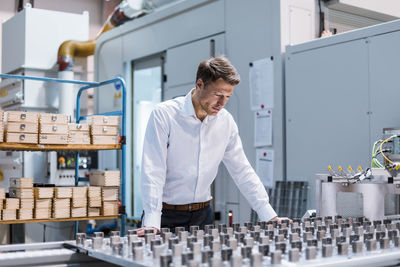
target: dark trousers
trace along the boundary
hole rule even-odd
[[[179,227],[184,226],[188,232],[190,226],[196,225],[200,227],[200,229],[204,229],[204,226],[208,224],[213,224],[214,221],[213,210],[211,206],[209,206],[202,209],[195,211],[184,211],[170,210],[162,209],[161,224],[161,228],[170,228],[173,232],[175,227]]]

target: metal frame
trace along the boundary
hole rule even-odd
[[[75,80],[68,80],[53,78],[40,77],[4,74],[0,74],[0,78],[6,78],[22,80],[32,80],[48,82],[65,83],[73,84],[82,85],[77,94],[76,105],[76,122],[78,123],[86,118],[90,116],[96,115],[115,116],[122,116],[122,142],[121,146],[122,152],[122,157],[121,184],[121,196],[122,206],[125,207],[125,177],[126,171],[125,167],[126,147],[126,86],[125,82],[123,78],[119,77],[113,79],[100,82],[91,82]],[[114,83],[120,81],[122,89],[122,110],[104,113],[92,114],[93,115],[80,116],[80,98],[83,92],[91,88],[96,88],[110,84]],[[77,186],[80,181],[87,181],[87,178],[79,177],[79,152],[77,152],[76,159],[77,164],[75,170],[75,186]],[[121,235],[125,236],[126,214],[121,214]],[[75,233],[77,233],[79,224],[77,220],[75,223]]]

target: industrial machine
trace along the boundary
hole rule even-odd
[[[372,220],[380,220],[388,218],[395,219],[400,219],[400,147],[399,143],[400,137],[400,128],[384,128],[382,139],[377,140],[373,145],[371,156],[371,167],[363,171],[360,166],[357,173],[349,166],[348,171],[344,171],[342,167],[338,166],[338,171],[334,171],[329,165],[329,174],[317,174],[316,181],[316,198],[317,214],[320,216],[331,216],[340,215],[345,217],[364,216]]]

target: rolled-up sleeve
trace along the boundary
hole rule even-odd
[[[144,139],[141,174],[141,186],[143,207],[145,214],[143,222],[143,226],[160,228],[161,221],[162,199],[163,190],[166,178],[166,163],[168,140],[169,130],[168,123],[161,110],[156,108],[151,114],[148,122]]]
[[[257,213],[261,221],[268,221],[277,215],[269,202],[269,198],[264,186],[252,167],[249,162],[244,152],[241,140],[239,135],[237,126],[232,117],[232,126],[230,138],[224,156],[223,161],[238,188],[247,200],[251,206]]]

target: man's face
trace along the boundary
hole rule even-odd
[[[208,115],[215,116],[225,105],[233,94],[234,86],[226,82],[221,78],[216,81],[205,85],[204,86],[204,82],[200,79],[197,80],[196,84],[198,92],[200,106]]]

